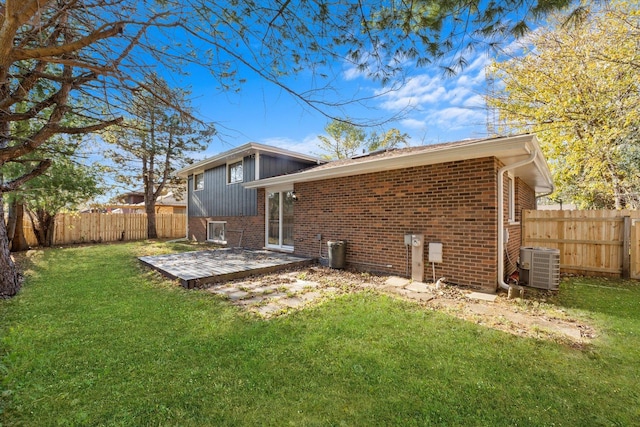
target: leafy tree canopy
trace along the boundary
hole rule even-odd
[[[347,121],[337,120],[333,120],[324,128],[328,135],[318,135],[319,142],[318,146],[323,152],[322,157],[329,160],[350,158],[360,153],[371,152],[386,149],[396,148],[401,145],[408,146],[408,142],[409,136],[394,128],[380,134],[374,131],[370,135],[363,129]]]
[[[640,11],[637,2],[616,1],[591,10],[585,19],[572,25],[564,25],[565,15],[553,16],[548,25],[531,35],[526,54],[493,64],[493,72],[504,85],[504,90],[489,99],[488,103],[497,109],[507,131],[536,132],[540,137],[562,199],[576,202],[583,207],[607,208],[640,207],[640,165],[637,161],[640,144],[640,64],[638,60],[638,43],[640,39]]]
[[[152,88],[152,92],[141,89],[134,94],[130,103],[130,113],[121,125],[113,127],[102,134],[111,147],[105,154],[111,159],[114,165],[113,170],[118,181],[127,185],[129,189],[143,186],[145,207],[148,220],[148,238],[156,238],[155,213],[155,202],[166,188],[179,189],[182,183],[175,175],[176,170],[193,161],[189,156],[205,149],[209,140],[215,133],[215,128],[203,125],[192,118],[187,95],[184,91],[169,88],[165,81],[155,76],[153,80],[146,82],[144,86]],[[168,99],[175,100],[168,104],[162,101]],[[179,111],[171,105],[179,105]]]

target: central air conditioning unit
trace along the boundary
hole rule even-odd
[[[520,256],[519,275],[520,281],[529,286],[542,289],[555,290],[559,290],[560,274],[560,251],[557,249],[533,247],[520,247]]]

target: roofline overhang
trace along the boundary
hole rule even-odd
[[[246,188],[261,188],[274,186],[291,185],[296,183],[343,177],[396,169],[488,157],[496,157],[506,165],[516,162],[528,157],[534,149],[538,152],[534,166],[539,172],[542,183],[534,185],[534,190],[538,193],[553,191],[553,181],[545,159],[538,144],[536,136],[532,134],[527,134],[510,137],[502,137],[483,140],[472,140],[467,144],[443,145],[430,150],[415,152],[409,152],[395,156],[387,157],[375,157],[356,163],[348,163],[329,168],[311,169],[288,175],[284,175],[250,182],[242,185]]]
[[[318,164],[327,162],[314,156],[303,154],[280,148],[252,142],[218,154],[212,157],[204,159],[179,170],[175,173],[182,178],[186,178],[194,173],[202,172],[207,169],[226,163],[228,160],[254,153],[265,153],[291,157],[297,159],[313,162]]]

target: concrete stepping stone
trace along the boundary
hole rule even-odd
[[[266,298],[262,296],[254,296],[250,298],[247,298],[236,301],[236,304],[246,307],[247,306],[258,304],[265,300]]]
[[[431,293],[432,290],[430,286],[424,283],[420,282],[413,282],[404,287],[406,289],[413,292],[422,293]]]
[[[387,279],[385,283],[390,286],[399,287],[403,287],[409,284],[411,281],[408,279],[395,276],[392,276]]]
[[[411,292],[411,291],[408,290],[402,287],[388,286],[385,287],[381,289],[384,291],[389,292],[405,296]]]
[[[404,295],[407,297],[418,301],[424,302],[429,301],[435,298],[435,295],[431,293],[423,292],[410,292]]]
[[[227,293],[227,297],[232,301],[237,301],[243,299],[251,294],[248,294],[250,293],[241,290],[237,290],[234,292]]]
[[[278,304],[274,303],[269,303],[269,304],[262,306],[256,308],[255,311],[261,315],[264,316],[268,316],[281,311],[282,310],[282,306]]]
[[[491,302],[495,302],[497,295],[495,294],[490,294],[478,292],[473,292],[465,296],[468,297],[466,298]]]
[[[298,296],[301,299],[306,302],[314,300],[319,298],[323,295],[321,293],[316,291],[312,291],[312,292],[305,293]]]
[[[284,306],[291,308],[298,308],[306,303],[305,302],[305,301],[300,298],[296,297],[292,297],[288,298],[284,298],[278,301],[278,303]]]

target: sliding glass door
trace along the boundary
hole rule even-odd
[[[294,218],[294,204],[293,191],[273,191],[267,190],[266,195],[266,246],[280,249],[293,250],[294,242],[293,230]]]

